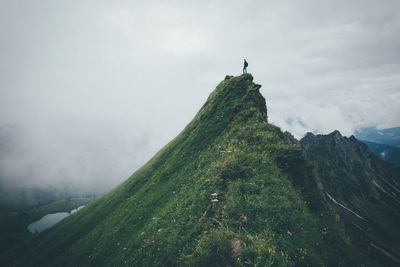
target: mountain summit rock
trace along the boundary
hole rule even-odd
[[[158,152],[153,158],[115,189],[3,257],[10,266],[350,266],[369,265],[369,259],[353,245],[342,224],[338,223],[333,205],[328,197],[322,190],[313,163],[307,159],[302,147],[293,142],[288,142],[280,129],[268,123],[267,110],[264,97],[258,92],[261,86],[253,82],[253,78],[249,73],[237,77],[227,76],[214,90],[198,113],[179,135]]]

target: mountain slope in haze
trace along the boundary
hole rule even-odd
[[[400,127],[394,128],[382,129],[378,129],[371,127],[367,128],[361,128],[355,132],[355,137],[362,142],[368,145],[369,149],[378,157],[382,159],[400,166]]]
[[[0,251],[4,252],[5,251],[13,248],[13,247],[26,240],[32,238],[32,234],[26,230],[29,224],[34,222],[46,215],[61,212],[68,212],[80,206],[85,205],[89,202],[94,200],[96,197],[83,197],[81,198],[71,198],[62,200],[58,200],[47,204],[41,205],[31,209],[23,209],[15,211],[0,210]]]
[[[334,211],[321,191],[312,164],[306,158],[301,148],[286,141],[282,132],[276,127],[268,123],[265,101],[259,91],[260,85],[254,84],[251,74],[244,74],[238,77],[227,76],[210,95],[207,101],[195,117],[178,136],[157,153],[153,158],[117,188],[22,246],[16,250],[1,257],[11,266],[174,266],[352,266],[359,264],[374,265],[373,261],[356,251],[340,224],[336,224]]]
[[[366,127],[368,128],[362,128],[356,131],[355,133],[355,137],[360,140],[374,142],[374,143],[390,145],[391,146],[400,147],[400,127],[397,127],[385,129],[379,129],[371,127]]]
[[[346,138],[336,131],[328,135],[316,135],[309,133],[299,142],[306,152],[307,156],[316,164],[318,174],[324,190],[327,195],[335,205],[339,219],[346,226],[346,231],[362,250],[372,258],[377,259],[383,266],[400,266],[400,168],[379,159],[371,152],[365,144],[352,137]]]
[[[397,165],[400,166],[400,147],[397,147],[384,144],[375,143],[370,141],[360,140],[361,142],[365,143],[372,152],[378,157],[383,160],[385,160],[392,163]]]
[[[9,186],[0,182],[0,211],[15,211],[15,212],[19,211],[28,210],[33,208],[51,203],[57,201],[65,199],[72,198],[87,197],[80,194],[76,194],[70,193],[65,190],[59,190],[53,187],[44,189],[40,188],[26,188],[14,186]]]

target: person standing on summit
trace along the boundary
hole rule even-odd
[[[247,70],[248,64],[245,58],[244,60],[243,73],[247,73]]]

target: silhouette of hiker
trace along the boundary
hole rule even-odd
[[[247,73],[247,72],[248,63],[245,58],[244,60],[243,73]]]

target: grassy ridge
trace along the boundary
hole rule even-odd
[[[236,77],[227,77],[218,86],[193,120],[181,133],[119,187],[42,234],[4,258],[16,266],[32,265],[49,266],[61,265],[72,266],[223,266],[231,265],[246,266],[331,266],[346,265],[353,266],[362,261],[349,243],[341,229],[335,224],[333,213],[319,190],[312,166],[305,158],[300,148],[287,143],[279,129],[267,122],[267,112],[264,99],[259,92],[260,86],[252,82],[253,78],[249,73]]]

